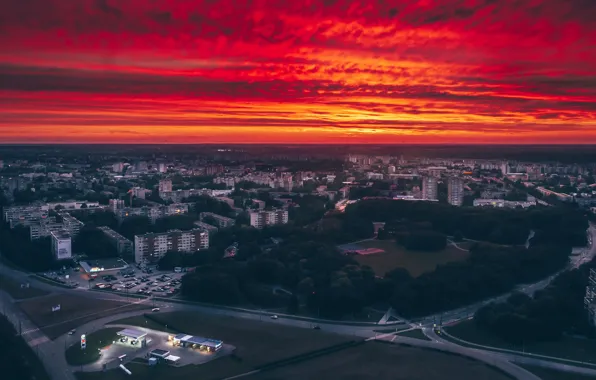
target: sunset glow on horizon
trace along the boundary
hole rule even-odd
[[[473,143],[560,144],[596,143],[596,0],[317,0],[274,1],[258,0],[204,0],[196,1],[152,0],[9,0],[0,17],[0,143]]]

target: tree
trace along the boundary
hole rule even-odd
[[[124,220],[118,229],[121,234],[125,237],[132,240],[135,235],[141,235],[152,231],[153,227],[148,217],[142,216],[131,216]]]
[[[101,258],[116,257],[119,255],[117,250],[114,246],[102,231],[93,226],[83,226],[74,240],[72,246],[73,251],[77,253],[83,253],[92,259]]]
[[[405,235],[403,239],[400,239],[399,243],[403,244],[406,248],[410,250],[429,251],[436,251],[441,250],[445,248],[447,243],[446,236],[443,234],[432,231],[414,231]]]
[[[296,295],[292,295],[289,300],[288,306],[287,310],[288,314],[298,314],[300,307],[299,300],[297,296]]]
[[[206,272],[186,274],[182,279],[181,290],[181,294],[186,298],[197,301],[222,304],[236,304],[240,302],[242,297],[237,279],[232,275],[216,271],[211,272]]]

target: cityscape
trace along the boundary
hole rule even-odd
[[[596,0],[150,0],[8,0],[0,15],[0,380],[544,380],[596,380],[596,21]]]
[[[474,146],[445,147],[421,146],[211,146],[7,146],[0,147],[0,178],[2,214],[0,237],[3,315],[20,347],[29,347],[39,366],[50,378],[83,379],[197,375],[212,378],[291,376],[298,368],[314,378],[325,372],[322,362],[368,357],[375,365],[392,367],[395,354],[412,356],[410,360],[430,360],[461,376],[511,377],[527,379],[592,375],[591,340],[596,330],[596,225],[596,165],[591,147],[576,146],[571,157],[567,147],[500,147],[500,160]],[[414,365],[407,376],[429,376]],[[489,366],[459,363],[458,355]],[[535,160],[547,150],[556,160]],[[267,332],[276,335],[266,339],[256,337]],[[585,158],[572,163],[578,153]]]

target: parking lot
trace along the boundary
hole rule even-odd
[[[80,288],[120,292],[128,294],[136,294],[146,296],[172,297],[179,293],[181,280],[184,273],[176,273],[172,271],[159,271],[155,269],[151,269],[142,271],[132,266],[124,270],[110,273],[99,273],[92,275],[83,272],[78,268],[64,270],[56,272],[44,273],[43,275],[50,278],[67,283]]]

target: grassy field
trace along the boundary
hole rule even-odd
[[[446,332],[456,337],[469,342],[500,348],[522,351],[530,353],[586,362],[596,363],[596,340],[565,337],[559,341],[553,342],[542,342],[523,345],[517,345],[511,344],[488,332],[478,328],[472,319],[449,327],[444,328]]]
[[[83,365],[95,362],[100,358],[100,349],[112,343],[117,337],[117,332],[121,330],[120,328],[106,328],[87,335],[87,345],[85,350],[81,349],[79,342],[67,348],[65,354],[67,362],[71,365]]]
[[[543,380],[592,380],[596,379],[596,377],[571,373],[562,371],[558,371],[553,369],[534,366],[526,365],[517,365],[533,373],[539,377]]]
[[[8,277],[0,275],[0,289],[8,293],[13,299],[18,300],[35,297],[42,296],[49,294],[49,292],[39,289],[33,287],[25,288],[21,288],[21,283],[14,280]]]
[[[454,261],[460,261],[464,260],[469,256],[469,252],[463,251],[449,245],[443,250],[435,252],[430,252],[410,251],[398,245],[392,240],[367,240],[356,244],[364,248],[377,248],[385,250],[385,253],[366,255],[357,255],[353,258],[363,265],[367,265],[374,269],[376,274],[381,276],[395,268],[403,267],[409,271],[412,276],[418,276],[423,273],[433,271],[439,264],[443,264]]]
[[[434,351],[371,342],[361,346],[351,348],[307,361],[246,377],[246,380],[299,380],[303,379],[316,380],[354,380],[441,380],[446,379],[469,380],[505,380],[510,378],[503,374],[479,362],[465,358],[446,354]]]
[[[50,339],[54,339],[70,330],[93,320],[107,316],[116,312],[120,313],[128,311],[150,308],[150,304],[129,304],[124,302],[105,300],[101,300],[80,296],[76,296],[64,294],[56,294],[45,297],[28,300],[20,301],[19,306],[27,315]],[[60,305],[61,309],[56,312],[52,312],[52,306]]]
[[[220,358],[200,366],[187,366],[176,368],[149,368],[142,364],[130,364],[129,368],[134,375],[121,378],[146,380],[160,379],[167,374],[168,380],[186,379],[190,377],[205,379],[220,379],[250,371],[255,367],[290,357],[352,340],[352,338],[310,329],[289,327],[270,323],[222,316],[209,316],[188,312],[174,312],[170,313],[152,313],[150,316],[168,324],[168,331],[178,330],[189,334],[218,339],[235,346],[236,350],[233,356]],[[117,321],[113,323],[143,326],[164,331],[164,327],[140,316]],[[109,371],[105,374],[77,374],[78,378],[84,380],[120,379],[120,372]]]
[[[415,330],[410,330],[399,333],[397,335],[402,336],[429,341],[432,340],[425,336],[421,329],[413,329]]]

